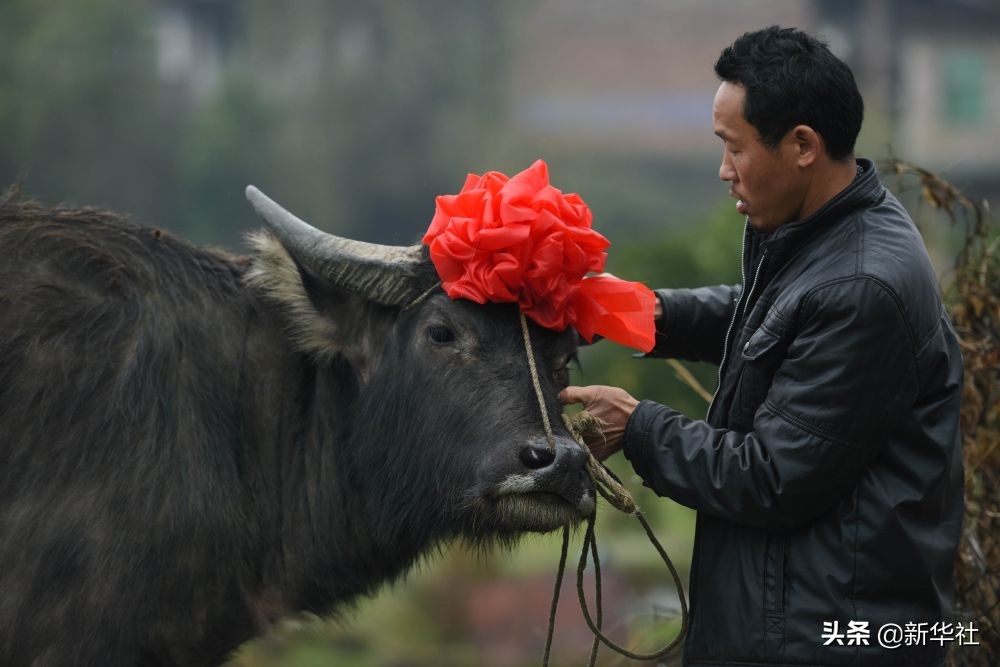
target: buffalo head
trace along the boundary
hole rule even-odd
[[[257,251],[249,283],[285,310],[287,331],[297,346],[317,361],[321,372],[335,372],[355,386],[350,405],[335,407],[352,415],[335,446],[352,450],[338,457],[341,479],[352,480],[375,529],[385,533],[380,541],[388,545],[416,529],[431,539],[460,535],[477,542],[527,531],[546,532],[590,515],[595,509],[594,489],[586,473],[587,454],[562,427],[557,392],[568,384],[568,363],[575,357],[577,337],[574,331],[555,332],[531,325],[530,330],[545,406],[555,430],[554,447],[548,444],[530,373],[516,304],[483,304],[451,299],[438,287],[438,278],[424,246],[396,247],[359,242],[326,234],[296,217],[251,186],[246,195],[271,231],[252,238]]]

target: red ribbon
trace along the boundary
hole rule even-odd
[[[587,276],[588,272],[603,272],[609,240],[591,228],[593,214],[577,193],[565,194],[550,185],[546,163],[538,159],[531,167],[510,178],[493,170],[480,176],[469,174],[460,194],[437,196],[435,214],[423,238],[447,294],[452,298],[464,298],[477,302],[517,302],[522,312],[542,327],[560,331],[571,325],[590,342],[596,334],[648,353],[654,346],[654,293],[641,283],[624,281],[607,275]]]

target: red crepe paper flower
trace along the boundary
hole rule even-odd
[[[546,163],[538,159],[531,167],[510,178],[493,170],[481,176],[469,174],[460,194],[437,196],[435,214],[423,238],[447,294],[452,298],[464,298],[477,302],[517,302],[522,312],[542,327],[560,331],[571,325],[590,342],[595,334],[647,352],[654,346],[653,310],[656,296],[644,285],[607,276],[586,276],[603,270],[610,242],[592,228],[592,212],[577,194],[565,194],[550,185]]]

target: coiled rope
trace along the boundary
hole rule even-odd
[[[646,654],[631,651],[615,643],[602,632],[602,578],[596,542],[595,526],[596,512],[589,517],[577,569],[577,592],[584,618],[594,637],[588,666],[594,667],[601,642],[617,653],[635,660],[651,660],[664,656],[680,644],[688,628],[688,608],[679,574],[665,550],[655,536],[648,522],[619,478],[590,454],[587,463],[587,470],[598,493],[619,511],[635,516],[644,529],[649,540],[668,568],[678,592],[681,609],[681,627],[676,637],[657,651]],[[522,311],[519,316],[533,385],[540,410],[548,446],[555,453],[555,439],[548,416],[537,370],[526,317]],[[543,657],[543,667],[548,667],[554,631],[556,614],[569,546],[569,526],[563,527],[561,552],[548,622],[548,627]],[[595,437],[602,433],[603,422],[585,410],[571,416],[563,414],[564,423],[576,441],[589,452],[585,442],[585,437]],[[591,615],[584,589],[584,575],[589,555],[593,557],[595,572],[595,615]]]

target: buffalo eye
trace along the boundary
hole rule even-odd
[[[575,353],[563,356],[557,359],[554,365],[553,372],[554,379],[557,385],[561,387],[566,387],[569,383],[569,367],[572,362],[578,364],[578,359]]]
[[[557,358],[554,365],[555,370],[559,371],[566,370],[572,364],[578,365],[579,361],[576,352],[564,355]]]
[[[447,344],[453,342],[455,339],[455,335],[453,331],[446,326],[440,325],[433,325],[428,327],[426,331],[428,338],[435,343],[440,344]]]

